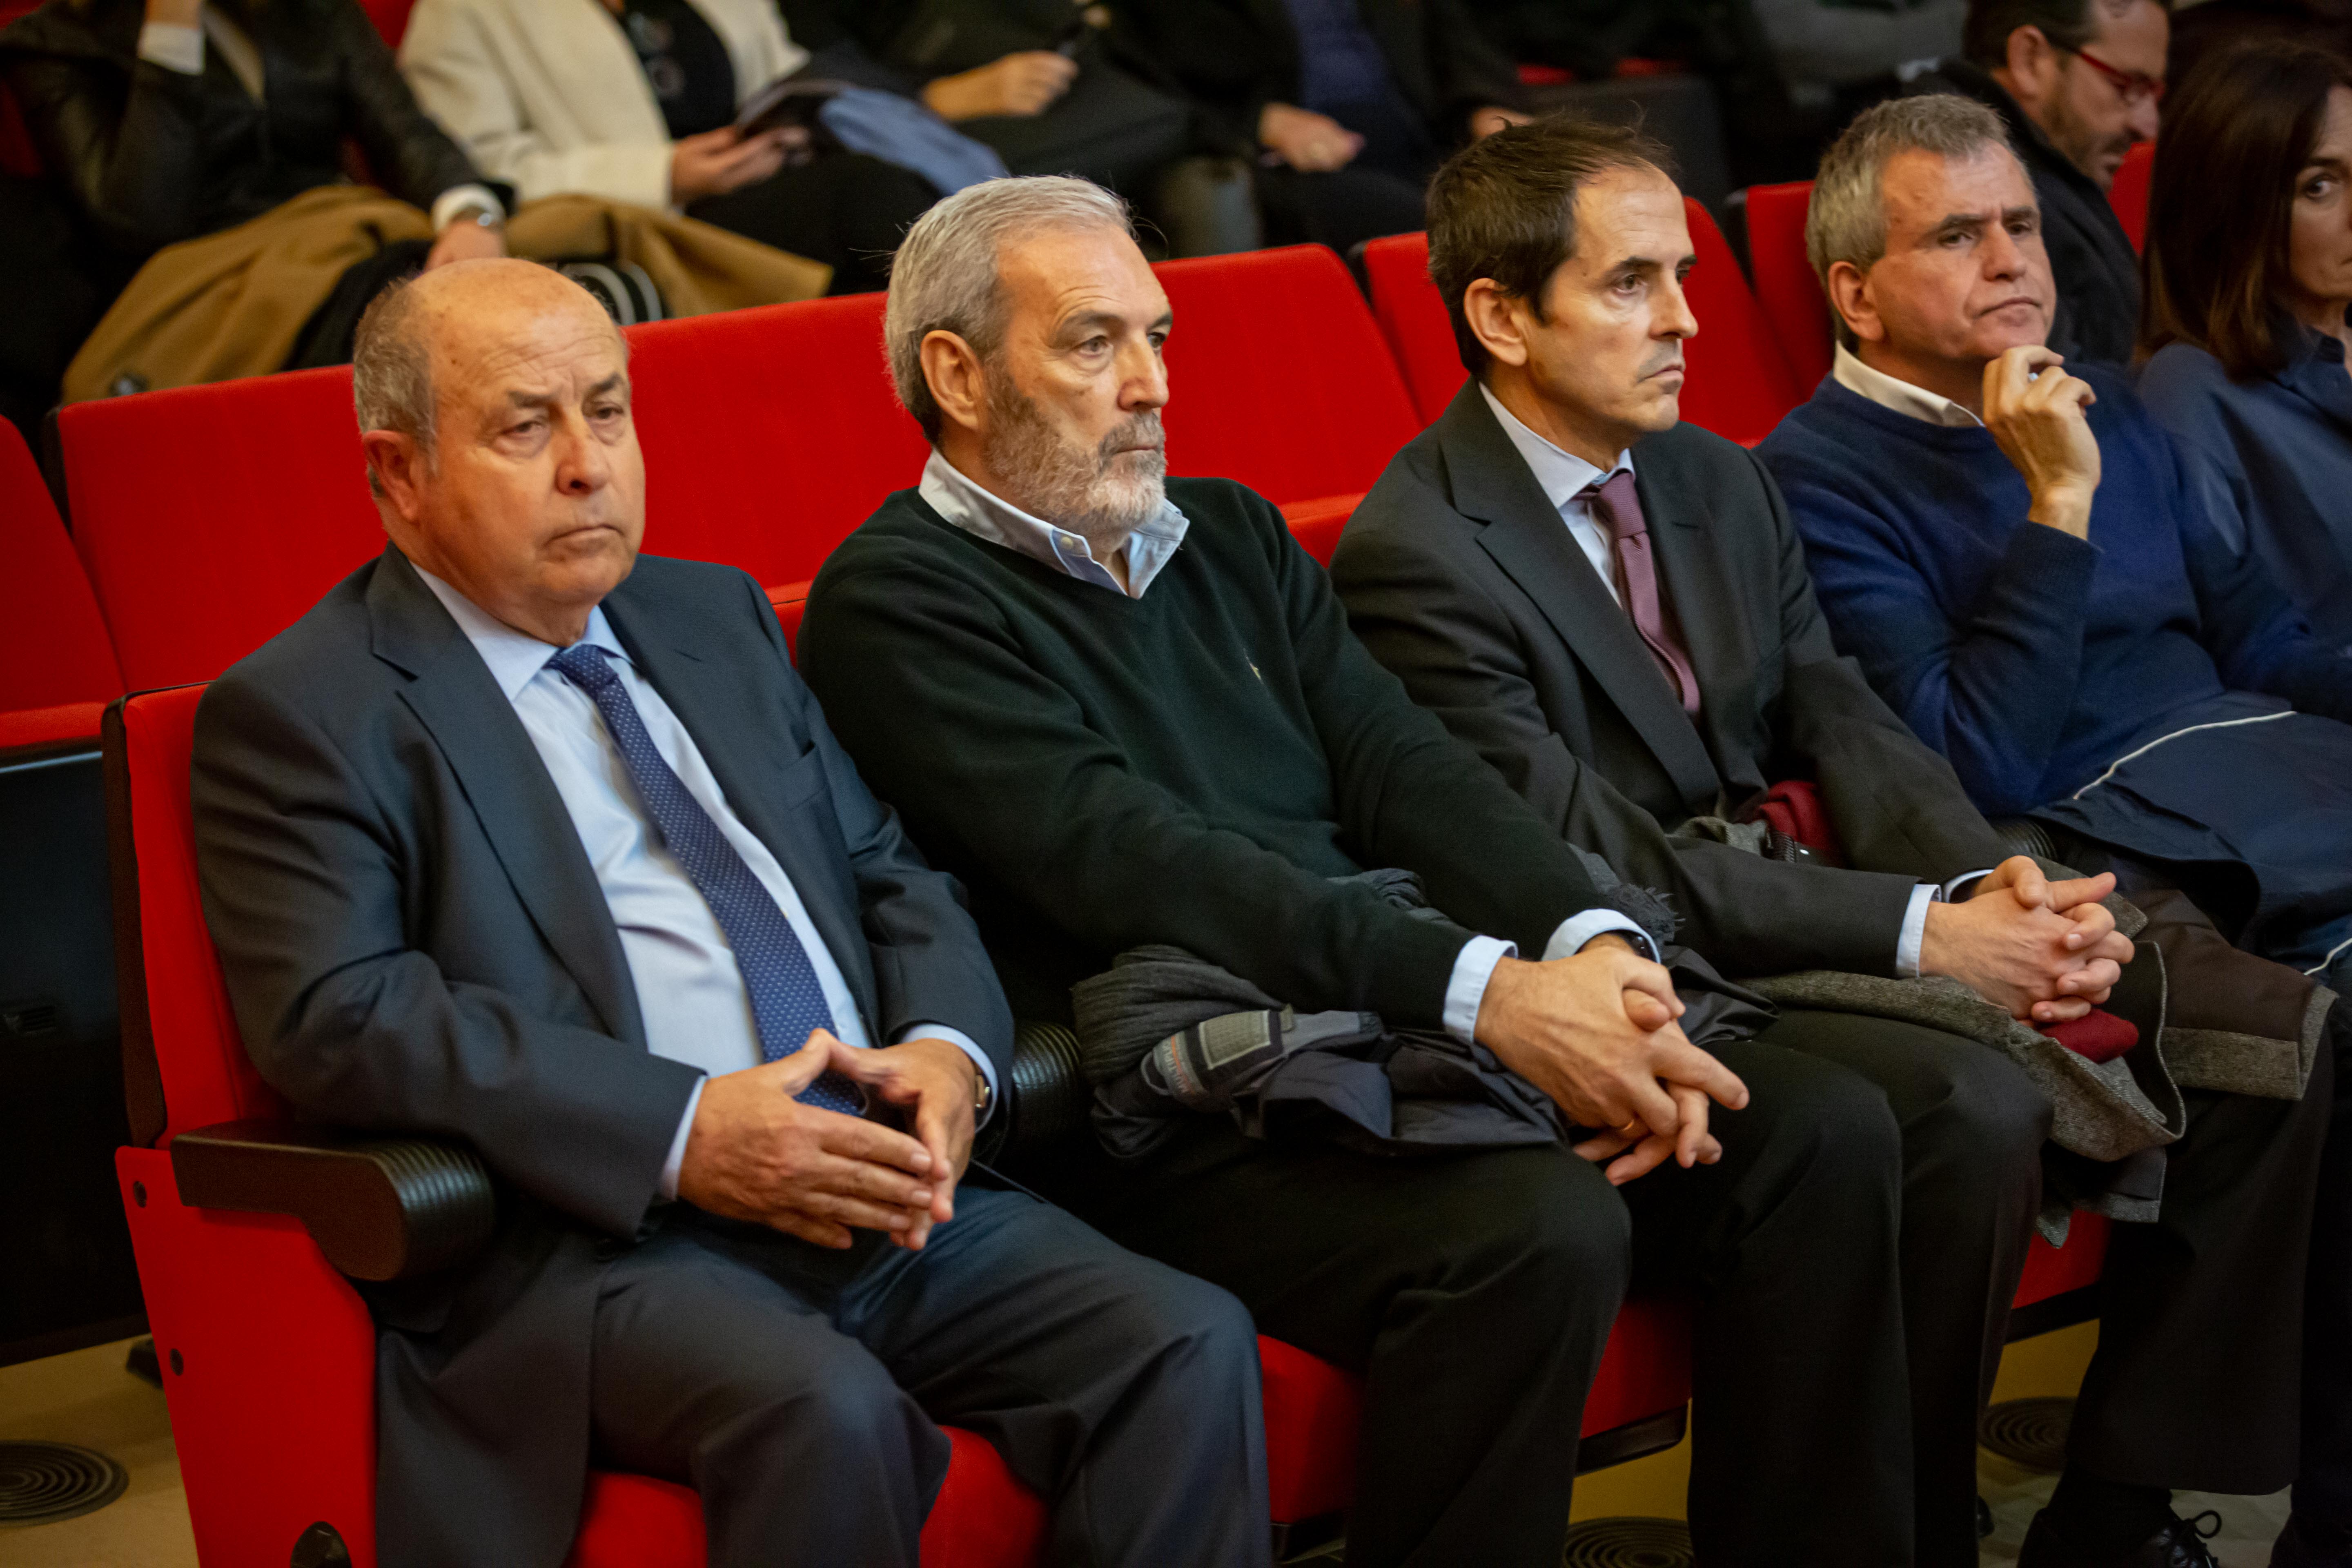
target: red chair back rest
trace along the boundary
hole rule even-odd
[[[1834,342],[1832,320],[1822,288],[1806,258],[1804,230],[1811,190],[1811,181],[1751,187],[1748,193],[1747,223],[1756,295],[1779,343],[1801,396],[1808,396],[1832,367]]]
[[[1156,269],[1174,311],[1174,329],[1167,349],[1171,399],[1165,416],[1171,473],[1235,479],[1278,504],[1365,491],[1422,425],[1382,337],[1344,264],[1325,247],[1306,247],[1163,263]]]
[[[118,844],[127,825],[130,864],[116,870],[133,879],[137,901],[136,951],[118,952],[123,992],[127,1089],[132,1110],[134,1141],[153,1142],[159,1108],[166,1135],[227,1121],[286,1116],[284,1102],[262,1080],[242,1044],[205,918],[198,886],[190,797],[192,736],[202,686],[184,686],[128,697],[119,709],[120,731],[109,723]],[[141,1083],[145,1042],[151,1042],[153,1079]],[[148,1103],[160,1089],[161,1108]]]
[[[1687,283],[1687,299],[1700,330],[1685,345],[1687,374],[1680,403],[1682,418],[1729,439],[1751,446],[1768,435],[1803,398],[1786,359],[1727,242],[1703,204],[1685,198],[1686,216],[1696,261]]]
[[[2144,248],[2155,142],[2144,142],[2134,144],[2126,157],[2108,193],[2108,199],[2136,251]]]
[[[334,584],[383,549],[383,531],[370,498],[352,412],[349,370],[336,367],[72,405],[59,419],[76,538],[130,689],[210,679],[299,617]]]
[[[125,688],[90,586],[34,461],[14,425],[0,420],[0,710],[16,710],[112,700]]]
[[[631,331],[636,421],[648,468],[646,549],[656,553],[728,563],[771,584],[812,577],[831,549],[870,515],[890,492],[917,484],[929,449],[919,426],[895,401],[883,354],[881,295],[869,294],[758,309],[655,324]]]
[[[362,7],[384,40],[395,51],[400,46],[415,0],[360,0]]]
[[[1365,246],[1363,256],[1371,304],[1376,318],[1405,376],[1421,419],[1426,424],[1440,416],[1467,376],[1442,297],[1427,273],[1427,234],[1417,232],[1373,239]]]

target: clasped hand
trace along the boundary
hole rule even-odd
[[[948,1041],[923,1037],[887,1048],[856,1049],[819,1029],[801,1051],[761,1067],[710,1078],[704,1085],[679,1170],[678,1196],[712,1214],[760,1223],[824,1247],[847,1248],[855,1227],[881,1231],[909,1250],[924,1247],[932,1227],[953,1218],[953,1192],[971,1156],[976,1068],[968,1056]],[[866,1087],[877,1099],[907,1110],[911,1134],[868,1120],[802,1103],[794,1098],[828,1068]]]
[[[1505,959],[1497,963],[1482,1001],[1475,1033],[1500,1061],[1545,1092],[1577,1126],[1605,1130],[1574,1147],[1587,1160],[1608,1161],[1607,1179],[1621,1186],[1673,1158],[1685,1168],[1719,1160],[1722,1147],[1708,1131],[1709,1100],[1735,1110],[1748,1104],[1748,1089],[1721,1061],[1689,1043],[1676,1022],[1685,1010],[1664,967],[1637,954],[1621,937],[1602,936],[1571,957],[1540,963]]]
[[[2134,952],[2132,941],[2116,931],[2112,914],[2100,902],[2115,890],[2113,874],[2052,882],[2032,858],[2019,855],[2001,863],[1966,901],[1930,905],[1920,956],[1921,973],[1951,975],[2021,1020],[2045,1025],[2078,1018],[2106,999]]]

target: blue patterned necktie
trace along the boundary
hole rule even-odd
[[[732,948],[751,1006],[764,1061],[772,1062],[799,1051],[816,1028],[833,1029],[835,1025],[813,963],[786,916],[709,814],[693,797],[654,744],[629,694],[602,649],[582,641],[552,657],[550,666],[590,697],[601,715],[655,829],[708,904]],[[862,1113],[861,1095],[854,1084],[829,1068],[796,1097],[804,1103],[854,1115]]]

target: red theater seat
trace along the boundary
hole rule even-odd
[[[1808,397],[1832,367],[1834,339],[1827,300],[1806,257],[1804,231],[1812,183],[1805,182],[1751,187],[1748,194],[1747,225],[1755,289],[1802,397]]]
[[[1752,445],[1770,431],[1801,398],[1786,360],[1718,226],[1700,203],[1685,199],[1696,264],[1687,284],[1689,300],[1700,330],[1685,349],[1689,372],[1681,400],[1682,417],[1728,438]],[[1427,275],[1426,235],[1413,234],[1372,240],[1364,251],[1374,309],[1425,420],[1435,418],[1466,379],[1442,297]]]
[[[2108,194],[2108,199],[2136,251],[2144,247],[2155,142],[2143,141],[2131,147]]]
[[[95,739],[103,705],[124,690],[123,679],[88,580],[30,453],[14,425],[0,420],[0,751],[56,741]]]

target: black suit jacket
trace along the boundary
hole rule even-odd
[[[1453,731],[1477,748],[1562,835],[1668,895],[1685,922],[1680,939],[1731,974],[1762,974],[1814,967],[1888,975],[1912,887],[1996,865],[2002,851],[1947,764],[1912,735],[1831,645],[1782,498],[1760,465],[1742,448],[1687,424],[1645,440],[1634,450],[1636,480],[1665,596],[1678,618],[1703,697],[1694,723],[1473,383],[1393,461],[1346,527],[1331,571],[1357,635]],[[1774,780],[1814,776],[1853,869],[1773,861],[1708,840],[1668,836],[1694,816],[1735,813]]]
[[[380,1327],[378,1536],[385,1568],[463,1562],[557,1568],[575,1528],[588,1453],[589,1326],[604,1264],[661,1221],[658,1175],[698,1073],[648,1053],[635,989],[604,896],[567,811],[519,719],[466,637],[404,557],[390,549],[213,685],[198,711],[193,767],[195,833],[205,907],[246,1045],[265,1078],[306,1117],[341,1125],[464,1139],[500,1182],[500,1229],[486,1257],[444,1275],[369,1292]],[[614,633],[693,735],[733,807],[790,876],[878,1041],[919,1020],[951,1025],[973,1037],[1009,1082],[1012,1020],[956,885],[927,865],[861,782],[793,671],[770,605],[749,576],[725,567],[647,557],[604,605]]]

